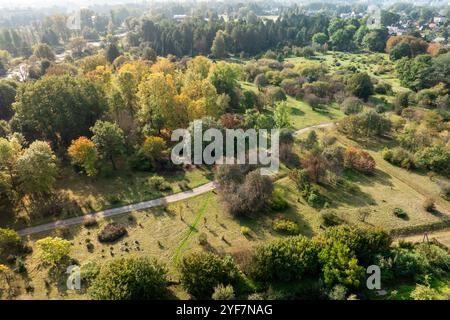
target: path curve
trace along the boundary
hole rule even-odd
[[[175,202],[187,199],[212,191],[217,187],[217,183],[213,181],[198,187],[182,192],[156,199],[152,200],[101,211],[86,215],[66,219],[44,224],[31,227],[17,231],[20,236],[26,236],[42,232],[49,231],[62,226],[69,226],[82,224],[88,217],[99,218],[106,218],[134,211],[142,210],[160,206],[164,204]],[[329,122],[307,127],[296,131],[295,135],[301,134],[313,129],[324,128],[333,125],[333,122]]]

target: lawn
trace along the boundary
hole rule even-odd
[[[79,214],[86,214],[112,208],[149,200],[190,189],[200,186],[212,180],[213,176],[212,172],[206,168],[201,167],[180,171],[159,174],[165,178],[170,187],[165,191],[152,190],[147,183],[148,179],[156,174],[149,172],[141,172],[121,171],[108,178],[100,177],[91,178],[84,175],[75,173],[71,168],[64,168],[61,173],[61,178],[57,180],[56,190],[66,194],[70,199],[76,203],[80,210]],[[0,216],[0,226],[12,227],[18,229],[33,225],[37,225],[55,220],[67,218],[71,215],[61,214],[55,217],[41,218],[43,217],[36,217],[31,221],[27,219],[24,212],[18,219],[5,214]]]

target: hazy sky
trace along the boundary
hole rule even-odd
[[[0,0],[0,7],[6,8],[29,7],[29,6],[36,7],[62,6],[67,6],[71,7],[76,6],[84,6],[96,4],[106,4],[129,3],[140,3],[144,0]]]

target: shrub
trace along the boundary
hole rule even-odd
[[[233,286],[229,285],[225,286],[222,284],[220,284],[214,288],[214,292],[212,296],[212,299],[215,300],[232,300],[235,298]]]
[[[409,152],[401,147],[396,147],[393,149],[389,149],[385,148],[382,152],[382,155],[385,160],[397,166],[399,166],[405,169],[410,169],[414,167],[413,155]]]
[[[318,275],[318,261],[317,256],[318,252],[318,248],[315,242],[303,236],[295,236],[283,239],[275,240],[257,248],[252,260],[250,268],[250,273],[253,278],[259,281],[267,282],[278,281],[291,281],[298,280],[307,275]]]
[[[363,103],[360,99],[353,97],[347,97],[342,103],[341,110],[347,115],[360,113],[363,109],[364,104]]]
[[[179,263],[180,280],[184,288],[191,294],[197,298],[200,299],[210,298],[214,291],[214,288],[221,284],[226,285],[235,284],[239,281],[241,276],[238,268],[231,257],[229,256],[222,258],[212,253],[200,252],[195,252],[184,255],[180,264]]]
[[[90,261],[80,266],[80,279],[84,287],[90,287],[93,282],[98,275],[100,271],[100,266],[96,263],[92,261]]]
[[[434,199],[430,198],[426,198],[423,204],[424,209],[428,212],[434,212],[436,209],[435,203]]]
[[[399,278],[417,279],[421,276],[425,274],[429,269],[429,264],[424,256],[414,251],[409,249],[399,248],[395,248],[392,253],[393,259],[392,270],[395,276]]]
[[[153,176],[149,178],[148,179],[147,183],[149,187],[150,188],[155,191],[166,191],[171,189],[170,184],[163,178],[165,177],[157,176]]]
[[[250,235],[251,229],[245,226],[241,226],[240,231],[242,235],[246,236],[246,237]]]
[[[407,219],[408,217],[407,213],[402,209],[400,208],[394,208],[393,213],[396,217],[403,219]]]
[[[204,233],[200,233],[198,237],[198,241],[200,245],[204,246],[208,244],[207,235]]]
[[[430,266],[432,271],[438,275],[447,274],[450,272],[450,254],[448,250],[444,249],[437,245],[429,243],[421,243],[415,246],[415,251],[424,257],[427,261]]]
[[[351,168],[366,174],[370,174],[374,172],[375,168],[375,161],[371,155],[367,152],[360,149],[350,147],[346,149],[344,156],[344,166],[347,168]]]
[[[281,219],[276,219],[273,224],[274,231],[275,230],[279,232],[284,233],[291,235],[298,235],[300,231],[300,228],[298,224],[294,221],[287,219],[279,218]]]
[[[330,227],[339,225],[343,223],[342,219],[337,216],[334,212],[331,211],[327,211],[322,214],[322,224],[327,227]]]
[[[423,167],[436,172],[445,174],[450,172],[450,151],[446,147],[439,145],[434,146],[426,147],[420,150],[415,154],[416,162],[420,167]]]
[[[125,226],[122,225],[118,223],[109,223],[102,229],[98,235],[98,238],[99,242],[105,243],[110,242],[114,242],[121,238],[122,237],[127,233]]]
[[[273,194],[269,202],[269,206],[271,210],[276,211],[282,211],[286,210],[289,206],[288,202],[284,199],[282,195],[276,190]]]
[[[12,254],[18,250],[21,246],[21,239],[18,233],[15,231],[11,229],[6,229],[0,228],[0,257],[3,257],[7,255]]]
[[[102,300],[151,300],[162,299],[165,297],[168,283],[166,276],[166,267],[155,260],[150,260],[146,258],[121,258],[112,261],[102,266],[92,285],[89,290],[89,293],[92,298]]]

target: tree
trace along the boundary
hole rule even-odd
[[[56,158],[50,146],[47,142],[39,141],[35,141],[23,153],[17,160],[17,172],[21,190],[27,194],[36,195],[44,195],[50,193],[56,180],[58,172],[56,164]]]
[[[123,153],[125,144],[125,141],[123,132],[116,123],[98,120],[95,124],[91,129],[92,133],[93,133],[92,140],[96,146],[100,156],[104,159],[111,161],[112,166],[115,171],[117,169],[116,165],[115,158]]]
[[[341,107],[343,112],[347,115],[360,113],[363,109],[364,105],[360,99],[353,97],[348,97],[342,102],[342,106]]]
[[[322,268],[325,285],[329,287],[339,284],[346,286],[346,287],[357,288],[361,285],[364,275],[364,268],[358,265],[358,261],[355,255],[348,246],[340,242],[335,242],[324,247],[319,254],[319,259],[323,266]]]
[[[69,44],[69,48],[71,49],[73,54],[75,54],[75,56],[81,56],[87,45],[87,41],[80,37],[77,38],[74,38]]]
[[[420,54],[426,53],[428,45],[428,43],[421,39],[410,35],[401,35],[399,36],[391,36],[388,40],[386,44],[386,50],[388,53],[392,53],[391,52],[395,46],[403,42],[409,44],[411,51],[410,53],[412,57],[414,57]]]
[[[307,172],[311,181],[316,183],[320,181],[323,177],[326,171],[327,167],[327,163],[325,159],[319,150],[315,149],[306,153],[301,159],[301,165]]]
[[[71,158],[73,164],[82,167],[88,176],[93,176],[97,174],[96,166],[98,158],[98,153],[97,148],[94,142],[89,139],[85,137],[81,137],[73,141],[71,145],[68,149],[68,153]]]
[[[147,258],[138,258],[133,257],[129,258],[119,258],[107,263],[101,267],[99,274],[96,277],[88,291],[92,298],[100,300],[151,300],[164,299],[167,293],[168,280],[167,279],[167,270],[165,266],[155,260],[150,260]]]
[[[70,253],[71,243],[67,240],[57,237],[53,238],[51,237],[47,237],[36,241],[36,245],[38,249],[38,256],[41,261],[49,264],[53,266],[57,266],[62,260],[68,258]]]
[[[328,38],[324,33],[316,33],[312,38],[312,42],[320,45],[324,45],[327,42]]]
[[[222,30],[217,31],[217,32],[212,44],[211,51],[214,56],[218,58],[222,58],[226,56],[227,52],[226,47],[224,33]]]
[[[113,63],[115,59],[119,57],[120,56],[120,52],[116,44],[112,43],[110,43],[107,47],[105,52],[105,56],[106,60],[110,63]]]
[[[183,256],[178,268],[181,275],[180,278],[181,283],[188,292],[198,299],[203,299],[210,298],[214,291],[214,288],[220,284],[227,285],[235,285],[239,280],[241,276],[238,268],[230,256],[226,256],[222,258],[215,254],[204,252],[192,252]]]
[[[303,236],[296,236],[272,241],[257,248],[252,258],[250,266],[250,276],[256,280],[268,283],[279,281],[287,282],[292,281],[297,281],[302,279],[306,276],[316,276],[319,272],[318,257],[319,247],[315,242]]]
[[[43,140],[52,142],[53,146],[66,149],[71,141],[81,136],[87,136],[90,128],[106,109],[106,100],[103,91],[99,86],[84,78],[67,76],[50,76],[26,85],[23,90],[19,91],[15,108],[16,113],[12,120],[12,127],[22,133],[28,141]]]
[[[352,92],[357,97],[367,101],[368,97],[372,95],[374,91],[374,88],[369,75],[366,73],[356,73],[350,76],[349,76],[346,82],[346,86],[348,90]]]
[[[154,62],[157,60],[157,55],[153,48],[149,47],[145,47],[143,50],[142,55],[142,59]]]
[[[258,88],[260,90],[268,85],[268,82],[266,77],[264,73],[261,73],[257,75],[254,80],[254,83]]]
[[[434,145],[421,149],[415,154],[416,164],[424,168],[440,173],[448,174],[450,171],[450,150],[444,146],[440,145]]]
[[[413,59],[403,58],[398,61],[396,65],[396,69],[398,77],[403,85],[413,90],[418,91],[424,89],[429,88],[436,84],[440,81],[440,77],[436,76],[438,75],[435,68],[433,68],[433,61],[431,55],[419,55]]]
[[[168,151],[166,143],[163,138],[155,136],[149,136],[151,137],[146,137],[144,142],[141,148],[143,154],[150,162],[153,168],[157,167],[157,163],[167,156]]]
[[[17,232],[11,229],[6,229],[0,228],[0,257],[5,257],[8,255],[14,254],[20,247],[22,242],[20,237]]]
[[[44,43],[39,43],[41,44],[37,44],[34,48],[33,54],[38,58],[41,59],[46,59],[52,61],[56,60],[55,59],[55,55],[53,51],[49,45]]]
[[[345,150],[344,156],[344,166],[347,168],[351,168],[366,174],[370,174],[374,172],[376,164],[375,161],[371,155],[365,151],[355,148],[350,147]]]
[[[13,113],[12,105],[15,100],[16,93],[16,89],[12,86],[6,82],[1,81],[0,84],[0,120],[8,120],[12,117],[14,112]]]
[[[364,46],[371,51],[378,52],[384,52],[386,44],[386,41],[388,37],[388,33],[387,29],[383,28],[383,29],[372,30],[364,36],[363,41],[362,41]]]
[[[409,58],[412,56],[411,47],[409,43],[407,42],[400,42],[391,49],[389,55],[391,60],[398,60],[405,57]]]
[[[277,102],[275,108],[274,112],[274,116],[275,126],[280,129],[289,127],[290,125],[290,114],[288,104],[284,101],[280,101],[282,102]]]

